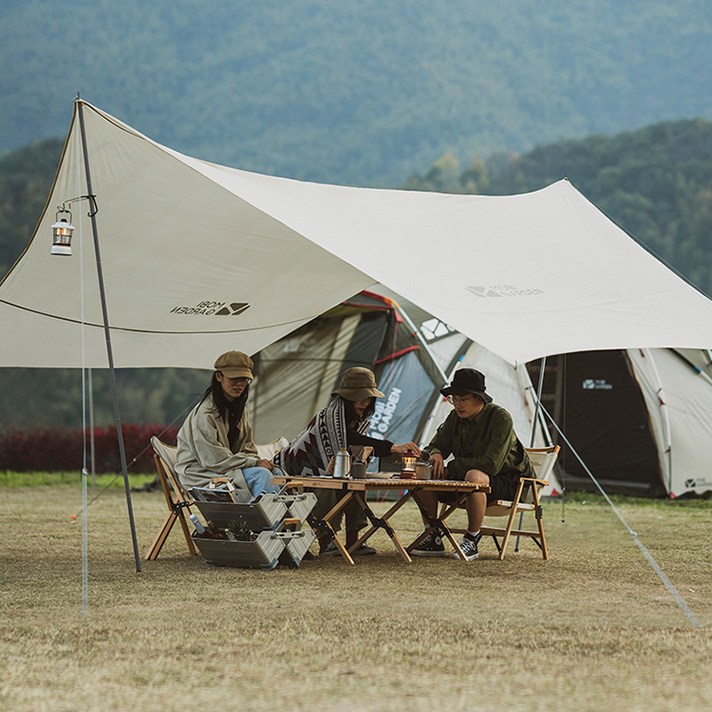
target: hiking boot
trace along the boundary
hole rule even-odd
[[[414,556],[429,557],[445,556],[445,549],[439,532],[435,531],[431,531],[416,547],[409,552]]]
[[[467,533],[464,535],[460,543],[460,547],[467,561],[470,561],[478,558],[478,543],[483,535],[480,532],[473,537]]]

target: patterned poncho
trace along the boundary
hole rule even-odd
[[[290,475],[298,476],[325,475],[331,458],[342,448],[348,448],[347,426],[344,407],[344,399],[337,395],[327,406],[316,415],[302,432],[274,457],[274,462]],[[356,430],[362,434],[366,432],[369,422],[368,418],[361,418],[356,425]]]

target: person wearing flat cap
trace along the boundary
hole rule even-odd
[[[534,471],[531,462],[514,430],[512,418],[506,409],[493,403],[485,387],[485,377],[480,371],[470,368],[461,368],[454,373],[451,384],[439,391],[450,400],[454,407],[424,451],[430,454],[433,478],[468,481],[488,485],[491,490],[488,494],[480,492],[469,494],[465,502],[468,520],[468,529],[459,545],[468,561],[478,557],[478,543],[481,537],[480,530],[488,500],[514,499],[520,476],[534,477]],[[437,556],[446,555],[440,535],[432,531],[411,553],[418,556]],[[420,493],[416,496],[420,505],[432,516],[436,515],[437,499],[434,493]],[[439,498],[448,499],[447,492]],[[445,459],[452,457],[445,466]]]
[[[315,416],[303,431],[275,456],[274,462],[286,472],[295,476],[319,476],[327,474],[329,464],[342,448],[348,449],[353,446],[368,446],[372,448],[375,456],[382,457],[392,453],[403,453],[409,449],[419,456],[420,450],[414,442],[399,444],[386,440],[379,440],[366,435],[370,417],[375,409],[375,399],[385,396],[377,387],[374,373],[369,368],[353,367],[342,373],[339,386],[332,394],[332,398],[326,407]],[[351,501],[343,509],[346,519],[346,545],[348,549],[357,542],[360,530],[367,524],[365,513],[356,501]],[[317,519],[322,519],[336,504],[342,494],[332,490],[322,489],[317,491],[318,502],[313,513]],[[329,556],[340,553],[328,534],[319,535],[320,555]],[[364,544],[353,553],[357,555],[374,554],[376,550]],[[337,532],[340,528],[341,513],[330,522]]]
[[[253,379],[253,360],[246,354],[239,351],[229,351],[220,355],[215,362],[211,382],[197,406],[189,414],[178,432],[177,443],[176,471],[182,484],[188,489],[192,487],[206,487],[214,477],[225,477],[232,481],[236,488],[239,501],[248,502],[260,495],[279,491],[278,487],[272,484],[273,463],[258,456],[246,407],[250,383]]]

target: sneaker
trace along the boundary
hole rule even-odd
[[[416,547],[409,552],[414,556],[429,557],[445,556],[445,550],[440,533],[431,531]]]
[[[374,555],[377,553],[376,549],[364,543],[359,548],[352,552],[352,556]]]
[[[324,550],[320,551],[319,557],[325,557],[340,556],[341,554],[335,543],[331,540]]]
[[[478,558],[478,543],[482,536],[481,532],[474,537],[466,533],[463,537],[460,543],[460,547],[465,557],[465,559],[469,561]]]

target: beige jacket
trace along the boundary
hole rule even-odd
[[[192,410],[179,430],[177,437],[177,450],[176,471],[182,484],[188,489],[195,486],[203,487],[208,485],[213,477],[228,477],[233,481],[244,501],[249,501],[251,497],[241,469],[257,466],[258,457],[246,408],[238,425],[238,431],[235,442],[231,445],[228,440],[228,423],[219,416],[211,395],[209,395]]]

